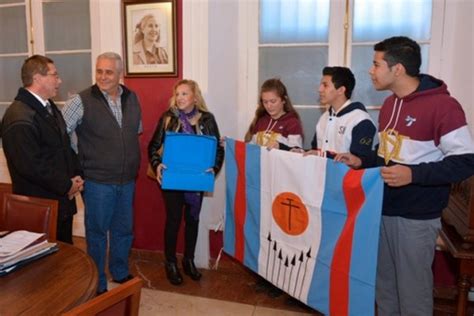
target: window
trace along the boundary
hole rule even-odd
[[[364,0],[342,1],[316,0],[259,0],[258,76],[259,86],[268,78],[279,77],[286,84],[291,98],[302,118],[305,135],[305,147],[309,147],[315,124],[324,109],[318,102],[318,88],[323,67],[327,65],[343,65],[351,68],[355,75],[357,83],[351,99],[365,103],[375,120],[378,114],[378,108],[389,92],[378,92],[373,89],[368,72],[372,63],[373,45],[384,38],[397,35],[406,35],[418,41],[422,47],[423,60],[422,71],[427,72],[431,42],[431,22],[433,15],[433,5],[432,0],[413,1],[409,0]]]
[[[293,103],[303,105],[314,104],[316,100],[315,89],[315,83],[320,81],[319,69],[327,65],[328,57],[329,16],[330,0],[305,1],[283,0],[276,1],[272,0],[261,0],[260,5],[259,60],[259,84],[269,78],[279,77],[287,84]]]
[[[0,98],[0,116],[2,116],[7,106],[13,99],[18,89],[21,85],[20,73],[19,71],[24,60],[30,53],[28,42],[29,43],[27,14],[25,1],[3,0],[0,3],[0,30],[12,30],[7,32],[6,31],[0,32]]]
[[[91,59],[91,40],[89,0],[47,1],[43,0],[41,8],[37,9],[42,12],[42,34],[37,36],[43,39],[44,50],[41,52],[50,58],[54,61],[62,80],[62,84],[58,93],[57,100],[61,102],[67,100],[70,96],[91,85],[92,76]]]
[[[0,118],[16,95],[18,88],[22,86],[20,75],[21,66],[26,58],[34,54],[41,54],[53,59],[63,82],[60,88],[56,101],[61,104],[72,94],[90,85],[92,81],[90,15],[89,0],[36,1],[0,0],[0,29],[9,31],[0,32],[0,100]]]
[[[372,64],[373,48],[374,44],[385,38],[397,35],[407,36],[415,40],[420,44],[422,51],[422,66],[421,71],[426,72],[429,59],[428,54],[430,45],[431,31],[432,5],[431,0],[416,1],[406,0],[391,1],[387,0],[383,1],[377,0],[354,0],[354,5],[352,9],[352,19],[351,54],[350,65],[356,77],[357,82],[353,97],[354,100],[358,100],[369,106],[381,104],[389,92],[376,92],[373,88],[367,71]]]

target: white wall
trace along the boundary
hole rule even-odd
[[[446,3],[446,11],[443,41],[441,67],[441,73],[440,77],[447,83],[449,91],[462,105],[466,113],[467,119],[471,129],[471,133],[474,134],[474,34],[474,25],[473,21],[474,15],[474,1],[470,0],[448,0]]]
[[[238,1],[209,0],[208,5],[208,42],[205,43],[208,54],[207,80],[206,84],[205,99],[210,110],[216,117],[221,135],[235,138],[239,136],[237,132],[239,124],[237,119],[238,113],[238,98],[239,94],[238,83],[238,55],[239,49],[237,41],[238,31],[238,17],[236,13],[238,9]],[[224,167],[216,180],[214,195],[204,199],[195,262],[199,267],[207,267],[209,260],[209,230],[222,229],[225,200],[225,172]],[[187,43],[182,43],[185,48]],[[194,35],[196,30],[193,27]]]
[[[91,12],[92,53],[94,58],[101,53],[108,51],[112,51],[122,55],[122,31],[121,8],[121,0],[91,0],[90,8]],[[93,63],[93,67],[95,67],[95,63]],[[91,73],[95,73],[95,70]]]

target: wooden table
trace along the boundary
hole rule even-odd
[[[68,244],[58,242],[59,251],[30,263],[7,275],[0,278],[0,315],[56,315],[84,302],[95,296],[97,287],[98,277],[96,268],[91,258],[80,249]]]
[[[460,237],[453,227],[443,223],[443,227],[440,232],[440,236],[444,242],[447,249],[455,259],[457,259],[459,270],[459,274],[457,286],[458,290],[457,297],[457,316],[466,316],[466,308],[468,300],[468,294],[471,287],[471,280],[474,275],[474,245],[471,243],[465,243]]]

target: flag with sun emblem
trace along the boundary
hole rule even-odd
[[[379,169],[351,170],[344,165],[322,157],[312,156],[304,157],[300,154],[277,150],[269,151],[263,147],[226,139],[226,215],[224,233],[224,250],[248,267],[292,296],[326,315],[374,315],[376,265],[383,190],[383,185]]]

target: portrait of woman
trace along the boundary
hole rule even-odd
[[[153,14],[147,14],[138,22],[135,28],[135,32],[133,48],[133,65],[156,64],[168,64],[168,55],[165,48],[160,45],[160,27],[161,27],[156,18]]]

